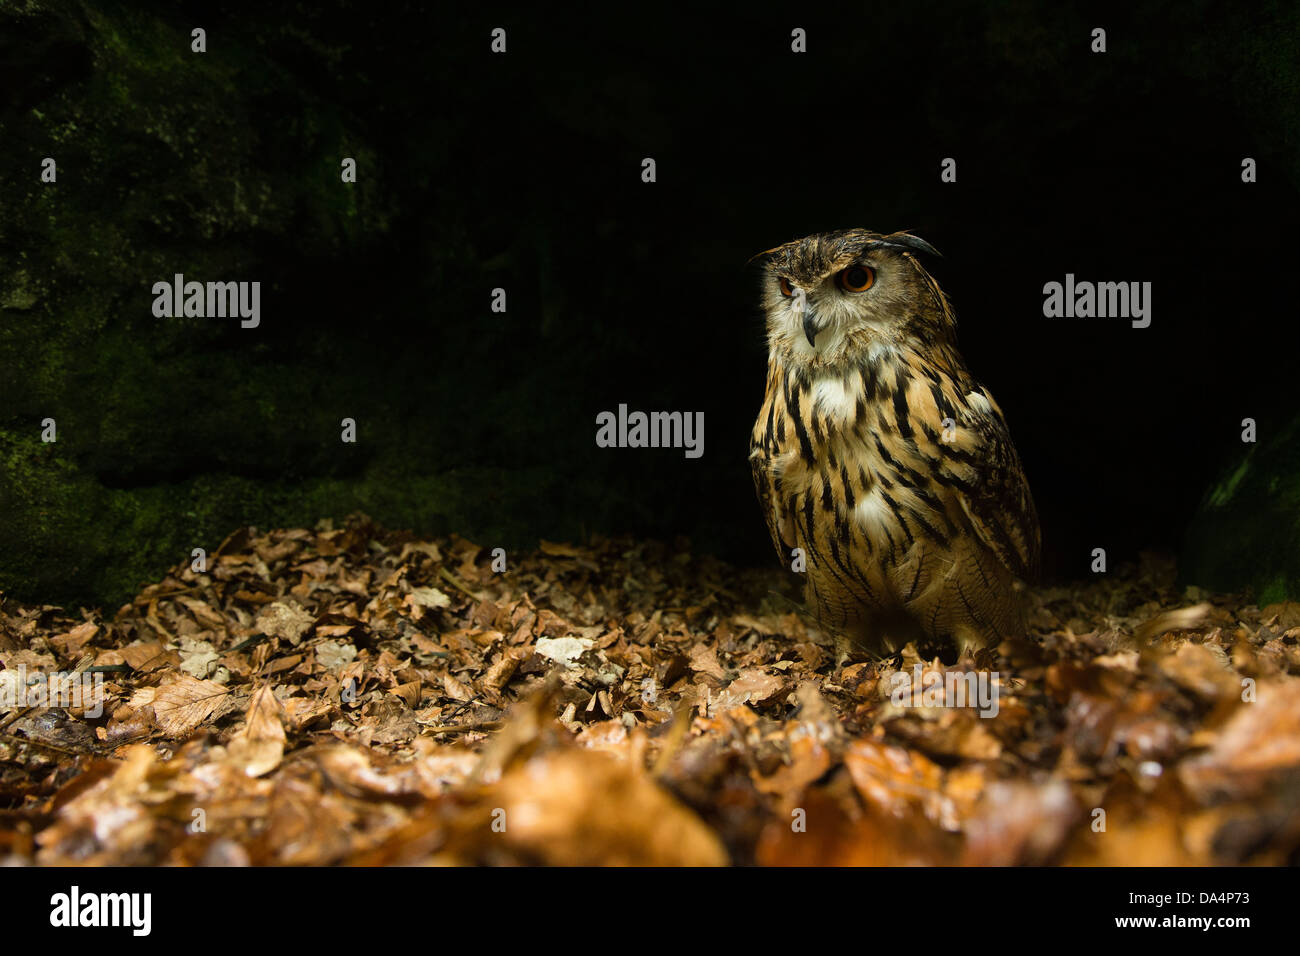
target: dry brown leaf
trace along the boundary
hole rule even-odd
[[[1187,787],[1205,802],[1224,794],[1237,799],[1251,798],[1286,773],[1300,770],[1300,679],[1286,678],[1259,683],[1256,702],[1240,704],[1231,718],[1218,734],[1208,753],[1182,762],[1178,775]]]
[[[315,616],[296,605],[283,602],[277,602],[265,606],[256,617],[256,626],[266,635],[285,639],[292,645],[297,646],[315,622]]]
[[[784,678],[766,673],[762,668],[755,667],[743,670],[738,677],[718,693],[715,703],[718,709],[724,711],[749,702],[757,707],[775,698],[788,687],[788,683]]]
[[[70,658],[78,656],[82,650],[99,632],[99,626],[92,622],[86,622],[73,628],[65,634],[52,638],[51,642],[61,649],[64,655]]]
[[[265,684],[252,695],[246,715],[245,725],[229,742],[227,748],[228,759],[250,777],[261,776],[278,767],[283,757],[287,738],[282,721],[283,711],[269,684]]]
[[[209,719],[222,713],[229,706],[229,691],[222,685],[209,680],[200,680],[186,674],[180,674],[172,681],[159,687],[147,703],[152,703],[157,725],[164,735],[175,738],[188,734]]]
[[[579,749],[559,751],[534,757],[507,773],[487,797],[490,804],[503,810],[504,832],[483,834],[483,840],[498,839],[528,860],[563,866],[602,865],[663,866],[718,866],[727,863],[727,853],[718,838],[691,812],[653,782],[646,772],[606,753]]]

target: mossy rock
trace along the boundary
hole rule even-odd
[[[1300,416],[1294,417],[1276,433],[1257,443],[1243,442],[1240,455],[1208,491],[1188,530],[1185,547],[1180,557],[1180,577],[1184,583],[1219,591],[1251,591],[1261,606],[1278,601],[1300,599]]]
[[[391,526],[481,533],[503,546],[520,542],[509,516],[539,509],[536,490],[554,483],[525,466],[515,471],[468,460],[458,418],[432,411],[450,407],[465,382],[420,372],[426,342],[385,342],[357,306],[377,299],[366,280],[370,264],[391,257],[393,218],[412,192],[392,190],[386,179],[397,163],[424,163],[429,151],[393,151],[381,162],[368,122],[374,96],[361,83],[347,97],[322,88],[333,64],[354,45],[356,26],[347,16],[306,28],[281,11],[204,10],[210,50],[191,53],[191,17],[180,10],[113,3],[29,2],[0,5],[0,135],[12,159],[0,169],[0,589],[27,600],[112,604],[241,525],[305,525],[363,510]],[[202,280],[261,280],[264,324],[255,335],[221,320],[154,317],[150,287],[178,272]],[[457,209],[445,212],[453,238],[420,250],[421,277],[479,258],[454,239]],[[408,310],[431,300],[427,284],[415,284],[384,307]],[[356,418],[362,438],[355,446],[340,443],[341,418]],[[353,157],[364,174],[353,184],[340,181],[341,157]],[[41,158],[57,160],[57,181],[41,182]],[[495,342],[469,327],[463,336],[487,351]],[[41,422],[57,423],[57,442],[41,442]],[[455,295],[442,294],[444,318],[460,308]]]

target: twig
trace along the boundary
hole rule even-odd
[[[496,730],[501,728],[504,723],[501,719],[474,723],[454,724],[426,727],[423,733],[430,734],[461,733]]]
[[[449,584],[473,599],[477,601],[479,597],[453,575],[444,567],[439,567],[439,575]]]
[[[0,732],[0,739],[19,745],[41,748],[76,757],[91,754],[98,754],[102,751],[97,747],[91,750],[76,750],[47,742],[34,738],[22,737]]]
[[[171,597],[180,594],[189,593],[200,589],[200,585],[195,585],[179,589],[151,594],[143,594],[137,597],[132,603],[133,606],[143,606],[163,598]]]

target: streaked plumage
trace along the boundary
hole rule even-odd
[[[822,626],[877,653],[891,653],[913,638],[952,640],[962,651],[993,644],[1024,629],[1022,582],[1036,576],[1041,541],[1034,505],[1004,418],[990,392],[972,378],[956,348],[954,316],[946,297],[915,255],[935,251],[917,236],[850,230],[807,237],[764,253],[769,363],[766,395],[750,441],[753,476],[774,545],[788,567],[795,547],[806,554],[806,596]]]

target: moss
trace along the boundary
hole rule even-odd
[[[1241,445],[1240,459],[1226,467],[1224,477],[1211,486],[1190,526],[1179,566],[1182,582],[1224,591],[1251,590],[1260,603],[1300,598],[1300,459],[1300,414],[1270,433],[1261,424],[1261,443]]]
[[[415,474],[379,465],[354,478],[311,477],[301,481],[269,480],[229,474],[205,474],[177,482],[121,489],[108,488],[85,474],[61,452],[61,442],[43,444],[38,438],[0,430],[0,470],[8,491],[0,505],[0,591],[55,602],[94,600],[110,605],[126,600],[165,569],[188,561],[193,548],[214,549],[232,529],[242,526],[311,526],[324,517],[340,521],[359,510],[390,526],[423,529],[431,534],[474,529],[482,542],[514,549],[535,542],[521,537],[506,516],[541,506],[549,480],[541,468],[524,475],[496,469],[462,469],[439,475]],[[484,520],[485,503],[495,510],[497,518]]]
[[[0,237],[0,427],[4,452],[0,465],[0,589],[44,599],[118,601],[201,542],[213,544],[241,522],[309,523],[326,514],[342,516],[369,497],[363,473],[379,448],[394,451],[396,430],[369,414],[370,443],[356,453],[337,447],[339,409],[363,416],[373,408],[372,387],[344,350],[325,363],[300,349],[302,316],[275,310],[266,335],[250,336],[233,324],[194,319],[156,320],[150,312],[152,282],[179,272],[202,278],[266,278],[273,299],[284,262],[306,276],[318,261],[359,254],[385,236],[391,220],[380,164],[352,114],[312,93],[262,46],[279,28],[253,21],[235,28],[214,11],[207,54],[192,54],[188,23],[134,5],[55,2],[0,6],[0,28],[14,33],[14,75],[33,85],[39,104],[4,122],[0,137],[24,156],[55,156],[58,182],[41,184],[37,170],[7,166],[0,189],[9,201]],[[367,174],[354,186],[339,183],[340,156],[353,155]],[[58,421],[59,443],[41,445],[38,423],[47,416]],[[252,119],[277,97],[285,106],[268,127]],[[317,42],[316,55],[336,59],[338,49]]]
[[[1261,607],[1295,598],[1298,592],[1294,578],[1289,580],[1285,577],[1279,577],[1262,586],[1259,590],[1256,597],[1257,604]]]
[[[22,591],[38,581],[47,586],[61,581],[63,586],[41,587],[41,592],[86,593],[93,587],[96,557],[105,550],[105,527],[95,519],[105,511],[104,491],[60,454],[57,443],[44,444],[34,435],[22,437],[0,430],[0,469],[4,484],[0,504],[0,591]]]
[[[1248,450],[1245,458],[1237,467],[1222,483],[1216,485],[1212,490],[1209,497],[1209,504],[1214,507],[1223,507],[1231,500],[1236,489],[1249,470],[1250,462],[1250,455]],[[1275,485],[1270,485],[1270,491],[1274,489]]]

